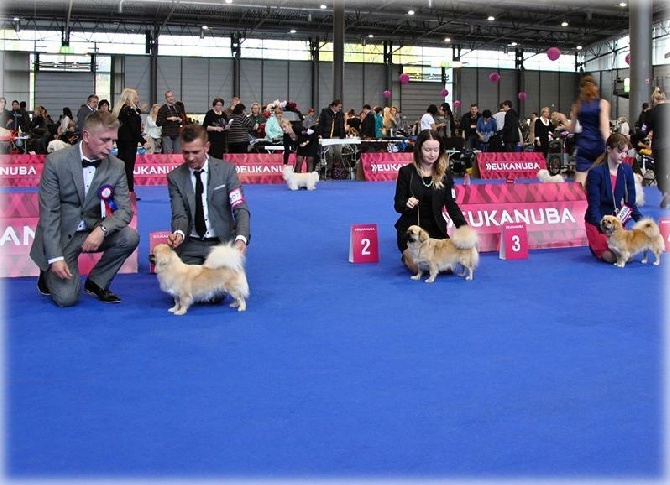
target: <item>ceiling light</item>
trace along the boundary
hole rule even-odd
[[[449,37],[445,37],[444,40],[444,42],[450,42],[451,40],[451,38]]]
[[[415,14],[414,10],[408,10],[407,14],[411,16]]]
[[[577,50],[581,50],[584,48],[580,45],[577,45],[576,48]]]
[[[233,2],[233,0],[225,0],[225,3],[228,4],[232,4]]]
[[[487,17],[487,20],[490,21],[494,21],[495,19],[496,18],[492,15],[491,15]]]
[[[562,27],[567,27],[569,25],[567,21],[563,21],[561,24]]]
[[[321,9],[323,10],[327,8],[327,5],[323,4],[321,4],[320,6],[320,10]]]
[[[295,34],[296,32],[296,30],[294,29],[292,29],[288,32],[291,34]]]
[[[200,28],[203,30],[207,30],[210,28],[206,25],[204,25]]]
[[[628,5],[624,2],[622,2],[618,4],[620,5],[618,6],[622,7],[626,7]]]
[[[513,47],[517,46],[518,45],[516,41],[515,43],[514,41],[509,44],[509,45]]]
[[[374,38],[374,35],[372,34],[368,34],[368,36],[366,37],[370,38]]]

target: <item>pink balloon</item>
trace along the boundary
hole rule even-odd
[[[561,53],[560,49],[556,47],[549,47],[551,48],[547,49],[546,53],[548,57],[551,61],[555,61],[560,57]]]
[[[625,60],[626,64],[630,65],[630,53],[628,53],[625,58]]]
[[[401,74],[400,74],[398,79],[401,84],[407,84],[410,80],[410,78],[408,74],[407,73],[403,73]]]
[[[392,94],[390,90],[384,90],[382,93],[383,97],[386,98],[390,98]]]
[[[441,96],[444,97],[448,96],[449,95],[449,91],[446,89],[442,89],[440,92]]]
[[[500,74],[496,72],[493,72],[489,74],[489,80],[494,83],[497,83],[500,79]]]
[[[525,92],[519,92],[518,95],[518,99],[522,101],[526,100],[527,98],[527,93]]]
[[[455,100],[453,103],[455,108],[459,108],[461,105],[461,101],[459,100]]]

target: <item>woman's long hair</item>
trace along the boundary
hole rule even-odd
[[[446,153],[446,144],[444,138],[435,130],[423,130],[418,136],[414,146],[413,164],[420,175],[420,166],[423,157],[422,152],[422,145],[428,140],[437,140],[439,143],[439,157],[435,164],[435,169],[432,178],[435,189],[440,189],[444,187],[443,179],[447,171],[449,159]]]
[[[115,105],[112,114],[117,117],[118,117],[123,106],[126,105],[133,107],[135,107],[133,102],[134,98],[138,95],[136,90],[131,88],[125,88],[122,92],[119,99]]]
[[[616,149],[620,149],[629,148],[630,146],[628,138],[626,136],[619,133],[613,133],[607,138],[606,143],[606,148],[605,152],[598,157],[594,162],[590,168],[600,165],[607,163],[607,148]]]
[[[589,75],[586,75],[581,78],[580,83],[580,101],[599,99],[600,95],[598,86],[593,76]]]

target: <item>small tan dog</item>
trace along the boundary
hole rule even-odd
[[[245,256],[231,244],[223,244],[214,247],[206,259],[203,265],[188,265],[182,262],[174,250],[166,244],[160,244],[155,246],[149,259],[155,266],[160,288],[174,298],[175,305],[168,310],[176,315],[184,315],[195,301],[206,301],[223,293],[229,293],[235,300],[229,306],[236,307],[240,313],[246,310],[246,299],[249,295],[249,289],[244,268]]]
[[[440,271],[454,270],[458,264],[462,265],[463,270],[460,276],[465,276],[466,281],[472,280],[474,276],[474,271],[479,261],[479,254],[477,249],[478,239],[476,231],[467,225],[456,229],[450,239],[436,239],[430,238],[428,233],[417,225],[412,225],[407,229],[408,239],[408,246],[414,262],[418,268],[418,273],[410,279],[419,280],[425,271],[429,271],[429,278],[424,282],[432,284]]]
[[[631,230],[626,230],[619,219],[615,216],[611,215],[607,215],[602,218],[600,225],[602,230],[607,236],[609,249],[616,255],[617,260],[614,264],[619,267],[623,268],[630,257],[643,252],[643,258],[641,262],[646,264],[648,259],[648,252],[651,251],[655,255],[654,265],[660,265],[660,255],[664,250],[664,240],[660,232],[658,225],[651,219],[642,219],[635,224]]]
[[[287,164],[284,166],[282,174],[283,179],[286,180],[288,188],[293,191],[297,190],[301,188],[305,188],[308,190],[315,190],[317,182],[319,181],[319,176],[318,172],[296,173],[295,174],[293,166]]]

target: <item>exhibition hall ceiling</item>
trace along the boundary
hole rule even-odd
[[[579,44],[586,47],[627,34],[629,25],[629,7],[620,1],[550,0],[521,1],[515,0],[477,1],[430,0],[335,0],[344,5],[345,42],[376,43],[386,42],[395,47],[406,45],[438,46],[459,45],[463,49],[513,49],[518,46],[526,51],[541,51],[553,45],[567,52],[574,51]],[[2,21],[6,26],[19,18],[23,29],[44,29],[91,30],[112,32],[143,33],[148,30],[177,35],[239,36],[245,38],[312,40],[318,42],[333,41],[333,0],[54,0],[12,0],[5,3]],[[653,1],[653,21],[668,19],[667,2]]]

